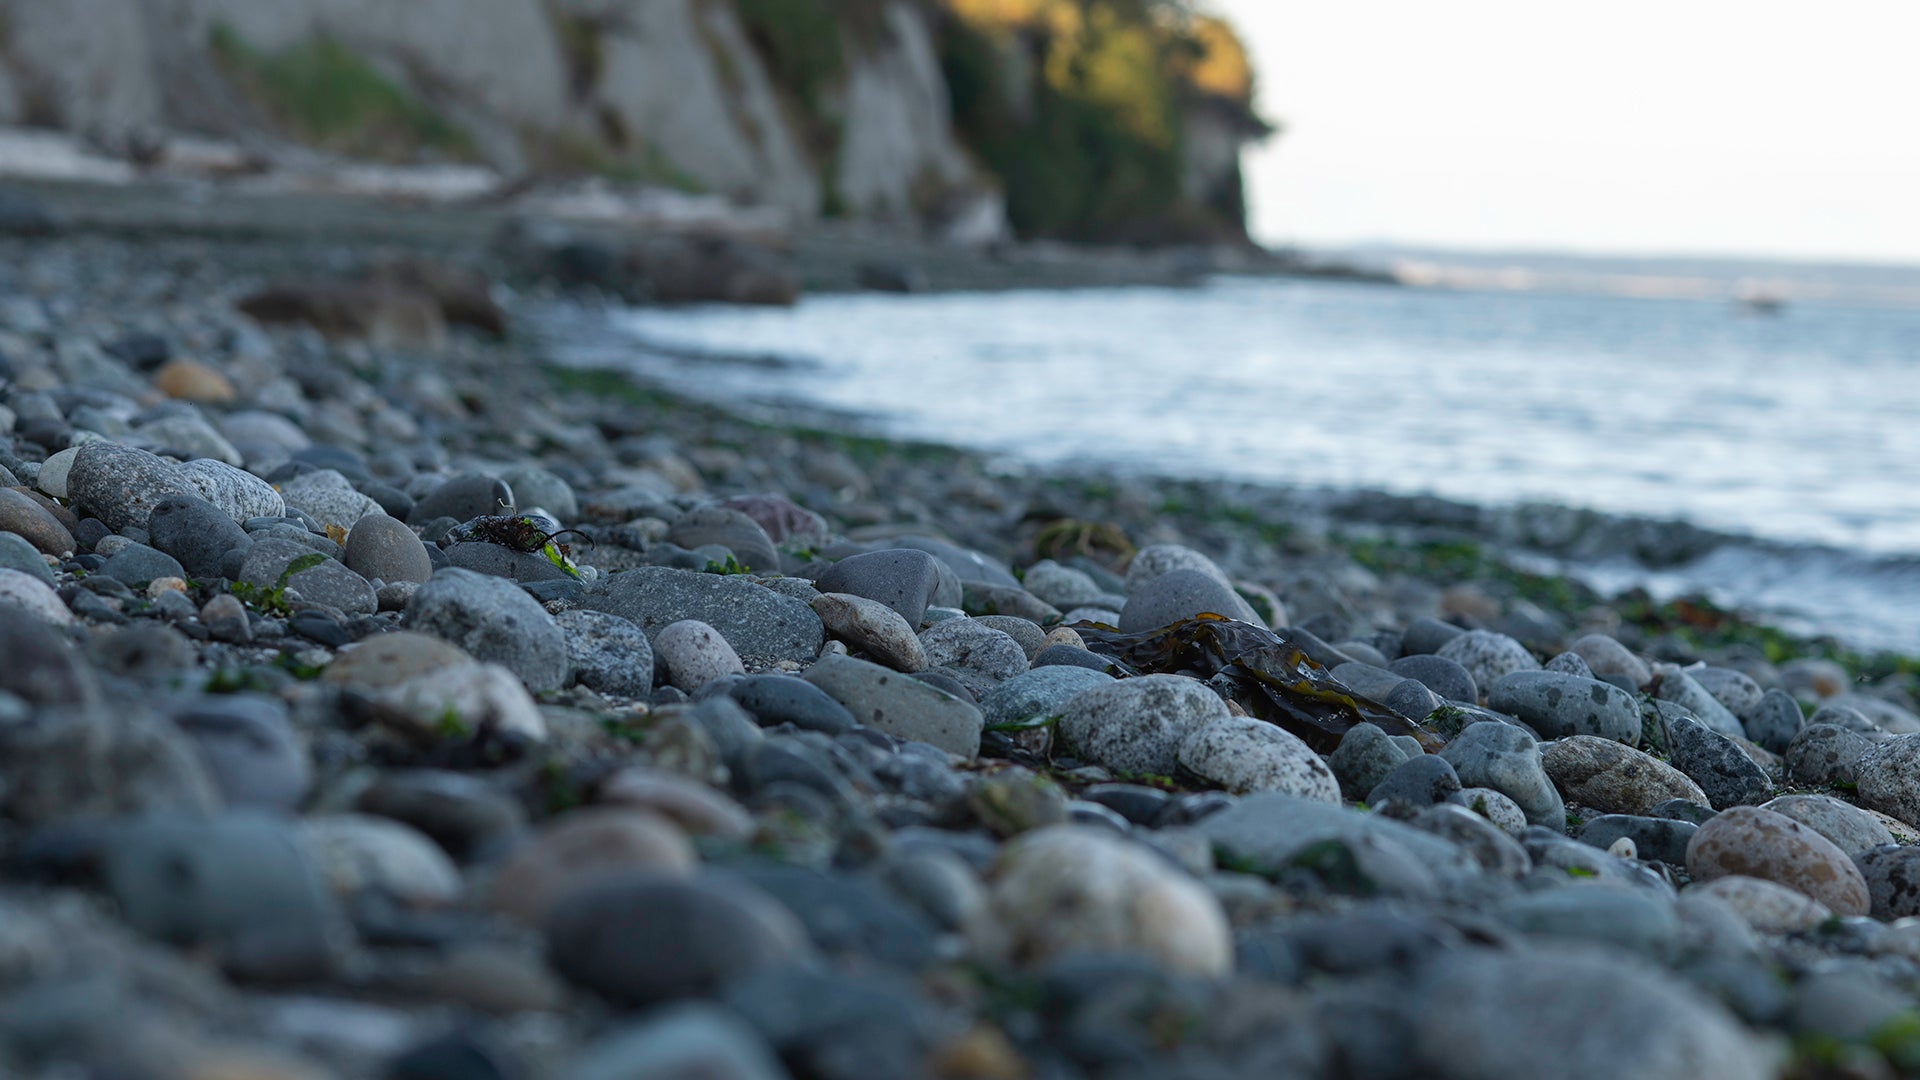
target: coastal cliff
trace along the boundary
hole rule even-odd
[[[1235,239],[1243,236],[1237,161],[1242,143],[1269,130],[1251,112],[1251,78],[1231,30],[1164,0],[419,0],[400,5],[378,0],[0,0],[0,124],[62,129],[136,161],[178,132],[220,138],[266,160],[313,154],[403,163],[444,162],[482,165],[523,183],[584,174],[722,195],[744,205],[778,208],[795,225],[834,216],[924,226],[965,239],[987,240],[1003,233],[1097,240]]]

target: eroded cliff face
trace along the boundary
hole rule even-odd
[[[272,157],[318,150],[344,158],[481,163],[512,179],[590,173],[721,194],[746,204],[777,207],[798,225],[823,215],[966,227],[975,240],[995,235],[1005,188],[1023,181],[954,119],[951,0],[63,0],[0,0],[0,122],[65,129],[134,156],[163,133],[189,132],[229,138]],[[1198,138],[1187,189],[1196,195],[1237,163],[1237,143]],[[1028,58],[1018,48],[1005,54],[1012,84],[1028,80]]]
[[[863,216],[904,218],[985,188],[954,136],[930,21],[923,6],[901,1],[882,6],[876,34],[848,35],[832,108],[842,138],[831,148],[808,146],[806,117],[772,76],[733,3],[724,0],[66,0],[0,0],[0,123],[54,126],[122,148],[163,130],[186,130],[266,143],[277,140],[328,145],[327,131],[302,130],[304,113],[327,104],[283,100],[303,88],[276,80],[275,66],[352,63],[352,78],[382,81],[407,109],[440,118],[456,138],[409,147],[396,138],[390,156],[454,157],[485,162],[509,173],[589,170],[698,188],[784,209],[798,221],[838,207]],[[316,42],[328,45],[328,57],[313,57]]]

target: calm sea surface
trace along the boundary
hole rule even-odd
[[[1721,559],[1670,585],[1707,584],[1743,601],[1806,613],[1814,624],[1862,642],[1920,649],[1920,558],[1920,464],[1920,309],[1794,302],[1779,316],[1748,315],[1722,300],[1387,288],[1273,279],[1220,279],[1199,290],[1128,289],[1035,293],[810,297],[790,311],[705,308],[624,312],[617,324],[638,346],[628,361],[645,375],[705,395],[797,401],[865,414],[879,430],[999,451],[1041,463],[1089,461],[1181,474],[1433,494],[1483,504],[1542,500],[1632,515],[1680,519],[1769,541],[1770,562]],[[687,351],[780,358],[788,363],[693,362],[670,354]]]

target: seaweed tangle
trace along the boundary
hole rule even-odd
[[[1284,630],[1274,631],[1207,613],[1155,630],[1129,634],[1087,621],[1073,626],[1089,650],[1109,658],[1132,674],[1177,673],[1205,679],[1252,715],[1292,732],[1319,753],[1330,753],[1349,729],[1360,722],[1373,723],[1391,735],[1411,735],[1431,752],[1445,743],[1437,733],[1349,689],[1304,653]]]

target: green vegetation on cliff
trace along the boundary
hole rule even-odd
[[[208,45],[221,66],[276,122],[312,145],[347,155],[394,161],[412,160],[423,149],[445,158],[472,159],[473,147],[468,135],[336,40],[322,36],[268,56],[256,50],[225,25],[213,27]]]
[[[1237,163],[1223,163],[1224,178],[1208,178],[1189,141],[1190,126],[1210,116],[1251,137],[1267,130],[1251,111],[1252,75],[1244,50],[1228,25],[1175,0],[946,0],[942,56],[957,128],[985,165],[1005,183],[1010,220],[1019,234],[1080,240],[1148,242],[1231,239],[1245,236]]]

